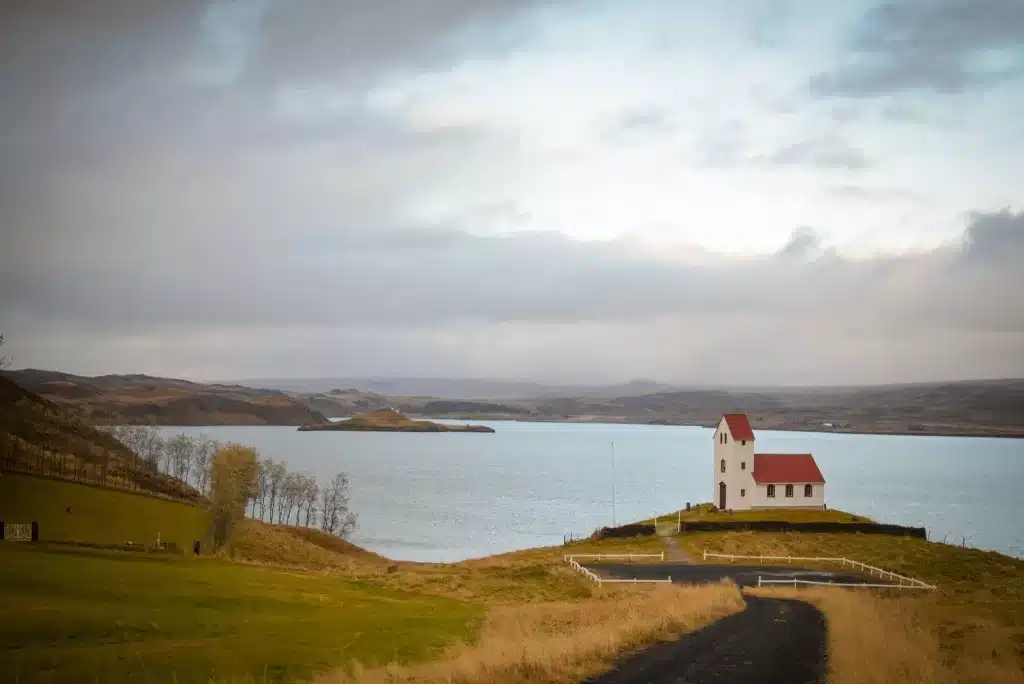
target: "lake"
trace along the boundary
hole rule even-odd
[[[712,499],[713,430],[698,427],[514,422],[489,422],[495,434],[421,433],[297,432],[294,427],[262,426],[162,427],[164,436],[182,432],[253,445],[262,455],[285,461],[292,470],[316,476],[322,484],[339,470],[350,473],[353,507],[360,520],[353,542],[395,559],[448,562],[524,548],[560,544],[565,534],[585,535],[613,522],[613,480],[615,523],[639,520]],[[929,539],[985,548],[1024,558],[1024,505],[1018,491],[1024,479],[1024,440],[984,438],[870,435],[757,431],[758,452],[812,452],[826,479],[826,505],[891,523],[927,527]]]

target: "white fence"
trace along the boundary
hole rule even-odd
[[[568,554],[563,556],[564,560],[569,561],[580,558],[599,559],[625,559],[631,561],[634,559],[657,559],[664,563],[664,551],[658,554],[602,554],[598,553],[592,554]]]
[[[671,576],[664,579],[617,579],[603,578],[599,576],[580,564],[576,559],[580,558],[597,559],[627,559],[631,561],[636,558],[664,560],[664,553],[656,554],[581,554],[565,555],[564,558],[571,567],[599,585],[608,584],[663,584],[672,582]]]
[[[844,568],[848,567],[868,572],[869,576],[887,579],[897,584],[863,584],[818,582],[802,580],[762,580],[759,576],[759,584],[806,584],[832,586],[846,586],[924,589],[935,590],[937,586],[926,583],[921,580],[894,573],[862,562],[845,558],[773,556],[765,555],[741,555],[712,553],[704,550],[704,560],[711,558],[721,558],[731,560],[757,560],[762,563],[766,561],[805,562],[825,562],[840,563]]]
[[[884,588],[888,589],[895,588],[901,589],[928,588],[933,589],[934,587],[917,586],[898,584],[856,583],[826,582],[794,579],[763,579],[760,575],[758,578],[758,587],[770,585],[783,585],[792,586],[795,588],[799,585],[834,587],[877,588]]]

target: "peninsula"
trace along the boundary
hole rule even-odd
[[[447,425],[424,420],[415,420],[391,409],[385,409],[364,413],[342,421],[312,424],[300,426],[298,431],[379,431],[402,432],[461,432],[492,433],[496,431],[492,428],[484,425]]]

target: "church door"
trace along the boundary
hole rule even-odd
[[[719,487],[719,510],[726,510],[726,485],[724,482],[720,482]]]

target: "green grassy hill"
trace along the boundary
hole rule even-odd
[[[0,473],[0,521],[16,523],[39,522],[40,541],[71,542],[105,545],[124,545],[127,541],[152,547],[158,539],[165,543],[174,543],[180,550],[190,552],[194,541],[203,540],[207,533],[208,521],[206,511],[200,505],[62,480],[8,472]]]

